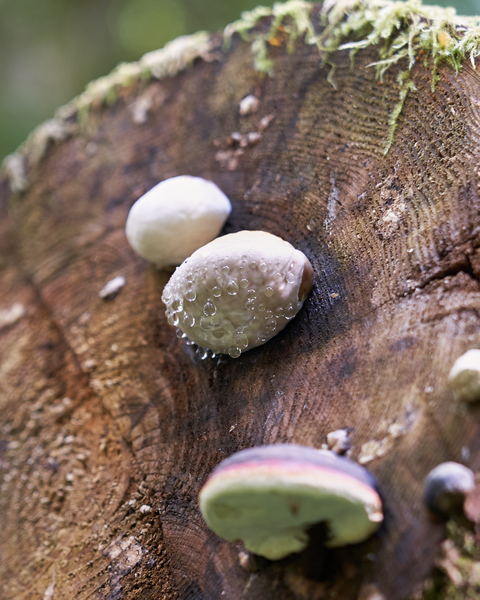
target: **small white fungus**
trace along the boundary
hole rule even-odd
[[[126,234],[129,244],[140,256],[161,268],[179,265],[196,250],[214,239],[220,232],[231,211],[230,201],[215,183],[202,178],[184,175],[164,180],[149,191],[135,202],[131,209],[126,222]]]
[[[178,327],[185,337],[204,348],[236,358],[243,352],[264,343],[284,328],[300,309],[313,284],[313,270],[306,256],[287,242],[276,236],[262,231],[243,231],[221,237],[199,249],[179,266],[165,287],[162,298],[167,308],[166,314],[169,324]]]
[[[475,402],[480,400],[480,349],[471,349],[457,359],[452,368],[449,375],[449,384],[457,399],[461,401]]]

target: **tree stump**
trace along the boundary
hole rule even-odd
[[[10,171],[1,183],[0,394],[1,527],[0,538],[0,594],[5,600],[79,598],[250,599],[398,599],[419,592],[432,569],[445,526],[431,521],[422,502],[423,480],[430,469],[444,460],[457,460],[477,471],[480,467],[480,408],[455,402],[446,382],[453,361],[467,349],[480,346],[480,179],[480,76],[467,61],[457,75],[449,65],[440,66],[435,92],[431,90],[431,66],[415,65],[411,73],[417,89],[406,97],[389,153],[384,153],[400,88],[396,78],[403,65],[394,65],[379,83],[369,65],[379,57],[374,46],[357,54],[353,70],[347,49],[335,53],[335,89],[327,80],[330,67],[321,67],[318,49],[299,38],[290,54],[281,39],[268,47],[275,75],[268,78],[254,70],[250,46],[235,35],[230,49],[222,51],[222,35],[208,38],[208,50],[189,67],[167,78],[134,79],[108,103],[94,102],[78,122],[77,110],[57,118],[48,131]],[[266,230],[287,240],[307,255],[315,270],[314,288],[297,317],[273,340],[234,359],[225,356],[203,359],[168,326],[160,296],[170,274],[153,269],[131,251],[123,231],[131,203],[159,181],[182,173],[213,179],[231,200],[234,209],[223,231]],[[249,570],[241,544],[227,543],[209,531],[198,509],[198,492],[217,463],[238,450],[263,444],[296,443],[321,448],[329,431],[352,427],[352,456],[376,475],[384,495],[385,523],[366,543],[327,552],[313,541],[307,552],[277,562],[257,561],[258,570]],[[113,300],[101,300],[98,292],[117,274],[128,282]],[[241,117],[238,103],[251,92],[260,100],[257,112]],[[230,136],[235,132],[261,134],[237,147]]]

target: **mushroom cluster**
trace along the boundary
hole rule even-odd
[[[166,306],[166,315],[169,323],[177,327],[193,342],[216,353],[228,354],[233,358],[239,357],[242,352],[264,343],[284,328],[300,309],[313,284],[313,269],[304,254],[277,236],[261,231],[242,231],[218,238],[198,250],[178,267],[164,288],[162,299]]]
[[[226,459],[215,468],[200,493],[199,501],[201,511],[208,525],[215,533],[229,541],[242,540],[247,550],[272,560],[280,559],[291,553],[303,550],[309,543],[308,528],[317,523],[324,522],[328,525],[329,537],[326,546],[337,547],[361,542],[374,533],[383,521],[382,503],[374,477],[364,468],[348,459],[328,450],[319,450],[292,444],[278,444],[243,450]]]

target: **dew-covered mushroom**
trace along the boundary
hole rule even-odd
[[[261,231],[242,231],[218,238],[197,251],[179,266],[165,287],[162,298],[167,308],[166,314],[170,324],[178,326],[190,340],[202,347],[237,358],[243,352],[264,343],[284,328],[300,309],[313,284],[313,269],[304,254],[277,236]]]
[[[452,368],[449,375],[449,384],[455,395],[458,400],[470,402],[475,402],[480,400],[480,349],[471,349],[457,359]]]
[[[130,210],[126,224],[126,234],[129,244],[140,256],[153,263],[159,268],[175,266],[180,264],[196,250],[214,239],[220,232],[231,211],[231,205],[229,200],[216,184],[199,177],[184,175],[164,180],[138,199]]]
[[[474,488],[475,482],[475,477],[473,472],[467,467],[461,464],[450,461],[442,463],[430,471],[425,480],[424,489],[424,501],[430,510],[435,514],[444,517],[450,516],[461,511],[466,495]]]
[[[208,525],[215,533],[229,541],[242,540],[247,550],[272,560],[280,559],[291,553],[302,551],[309,543],[308,529],[316,523],[326,523],[329,534],[326,546],[335,547],[358,543],[370,537],[377,529],[383,520],[382,503],[374,477],[364,468],[348,459],[326,450],[319,450],[292,444],[279,444],[243,450],[226,459],[215,468],[200,493],[200,509]]]

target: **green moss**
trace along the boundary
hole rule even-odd
[[[376,69],[376,77],[381,80],[391,66],[401,61],[407,67],[397,76],[400,85],[399,100],[391,115],[389,136],[386,145],[385,154],[391,147],[399,116],[409,92],[416,90],[411,71],[419,60],[432,69],[431,84],[433,92],[438,79],[438,66],[442,63],[449,64],[457,73],[467,57],[475,68],[475,58],[480,54],[480,18],[458,17],[454,9],[423,5],[419,0],[394,1],[386,0],[326,0],[318,17],[314,16],[313,4],[302,0],[291,0],[283,4],[277,3],[272,8],[258,7],[253,11],[242,14],[242,18],[225,29],[225,40],[229,40],[234,32],[239,33],[243,39],[251,42],[256,69],[272,75],[273,63],[269,57],[268,46],[280,33],[288,35],[288,47],[291,51],[298,37],[304,37],[306,43],[316,45],[320,52],[323,64],[332,66],[328,79],[335,86],[333,75],[335,67],[334,53],[339,50],[349,50],[353,62],[356,54],[365,48],[376,46],[379,58],[368,66]],[[271,17],[271,24],[267,32],[255,29],[261,19]],[[322,33],[315,33],[322,26]]]
[[[427,581],[421,594],[415,596],[415,600],[480,600],[480,548],[477,542],[473,524],[468,522],[464,519],[450,520],[447,525],[446,538],[442,544],[436,559],[436,567]]]

